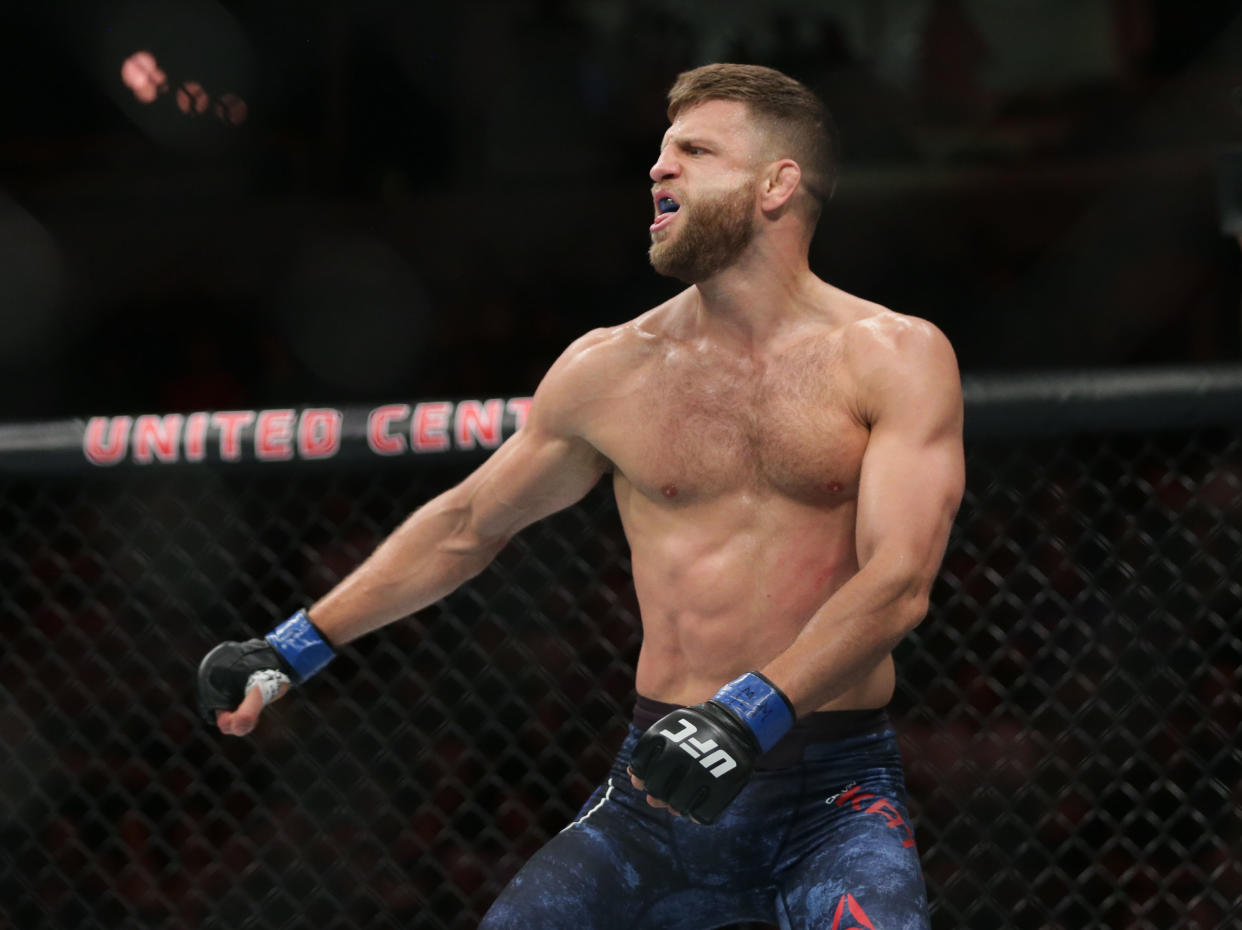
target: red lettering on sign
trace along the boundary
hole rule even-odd
[[[529,411],[533,398],[525,397],[510,399],[507,404],[508,411],[514,415],[515,421],[514,426],[515,430],[521,429],[525,424],[529,415]]]
[[[255,432],[255,454],[261,460],[286,460],[292,458],[294,453],[292,442],[295,422],[295,413],[292,409],[262,410],[258,415]]]
[[[503,410],[502,401],[497,398],[481,403],[475,400],[465,400],[459,403],[457,408],[455,430],[457,446],[462,449],[474,449],[478,445],[488,448],[498,447],[501,441],[501,423]]]
[[[133,432],[133,457],[136,462],[143,464],[149,464],[156,458],[163,462],[172,462],[177,460],[177,447],[179,442],[183,418],[181,414],[170,414],[162,417],[155,415],[140,415],[135,422]]]
[[[403,435],[390,433],[389,426],[392,421],[408,417],[411,409],[405,404],[390,404],[373,409],[368,417],[367,439],[369,447],[374,453],[382,455],[396,455],[406,451],[406,441]]]
[[[212,424],[219,428],[219,447],[221,459],[228,461],[238,461],[241,456],[240,432],[243,427],[248,426],[255,420],[255,411],[226,411],[212,413]]]
[[[412,448],[417,452],[445,451],[451,447],[448,428],[453,412],[453,405],[448,402],[428,402],[416,404],[411,424],[411,436]]]
[[[83,438],[83,451],[88,460],[95,465],[107,466],[116,464],[124,458],[130,433],[132,420],[128,415],[115,417],[92,417],[89,421]]]
[[[308,408],[302,413],[298,431],[298,447],[301,457],[309,459],[320,459],[335,456],[340,449],[343,415],[339,410],[332,408]]]
[[[197,412],[189,415],[186,421],[183,433],[183,441],[186,461],[193,462],[202,462],[206,455],[206,435],[210,418],[207,413]]]

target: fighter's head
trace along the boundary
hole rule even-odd
[[[796,202],[812,231],[835,188],[837,169],[833,122],[827,108],[817,96],[800,82],[776,70],[764,66],[720,63],[704,66],[681,73],[669,92],[668,118],[675,123],[678,114],[714,99],[744,103],[755,125],[759,157],[771,161],[788,158],[796,162],[802,173]]]

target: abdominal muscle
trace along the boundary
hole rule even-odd
[[[858,571],[854,542],[855,504],[852,498],[831,506],[807,506],[772,493],[738,492],[672,506],[654,501],[622,479],[615,483],[619,508],[631,549],[634,578],[644,631],[636,678],[637,693],[654,700],[687,705],[705,700],[738,675],[758,669],[786,650],[829,596]],[[892,696],[894,681],[892,659],[887,657],[821,710],[883,707]]]

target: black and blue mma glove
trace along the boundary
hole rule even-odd
[[[198,670],[198,703],[201,716],[214,725],[216,711],[237,709],[253,686],[260,688],[265,706],[273,700],[282,685],[300,685],[327,665],[336,655],[328,641],[310,620],[305,610],[300,610],[261,639],[223,643],[213,648],[203,659]]]
[[[748,672],[723,687],[708,701],[671,712],[652,725],[637,742],[629,765],[633,774],[645,783],[645,790],[653,798],[667,803],[672,809],[705,824],[713,823],[751,778],[756,758],[774,746],[793,726],[796,716],[790,700],[773,684],[758,672]]]

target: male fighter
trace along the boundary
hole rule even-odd
[[[670,92],[669,126],[654,165],[650,259],[656,270],[691,286],[629,323],[588,333],[566,349],[538,386],[526,425],[464,482],[420,507],[337,588],[261,640],[220,645],[203,660],[199,700],[224,733],[250,733],[265,703],[323,667],[339,645],[433,603],[481,571],[517,531],[578,500],[609,472],[629,545],[644,634],[637,670],[634,724],[609,777],[574,821],[532,858],[490,909],[484,928],[714,927],[738,920],[767,920],[788,928],[914,928],[927,926],[926,903],[894,735],[883,710],[894,691],[893,647],[922,619],[964,485],[960,386],[953,351],[936,327],[845,293],[816,277],[807,266],[810,238],[834,184],[834,156],[825,107],[803,84],[757,66],[713,65],[682,73]]]

